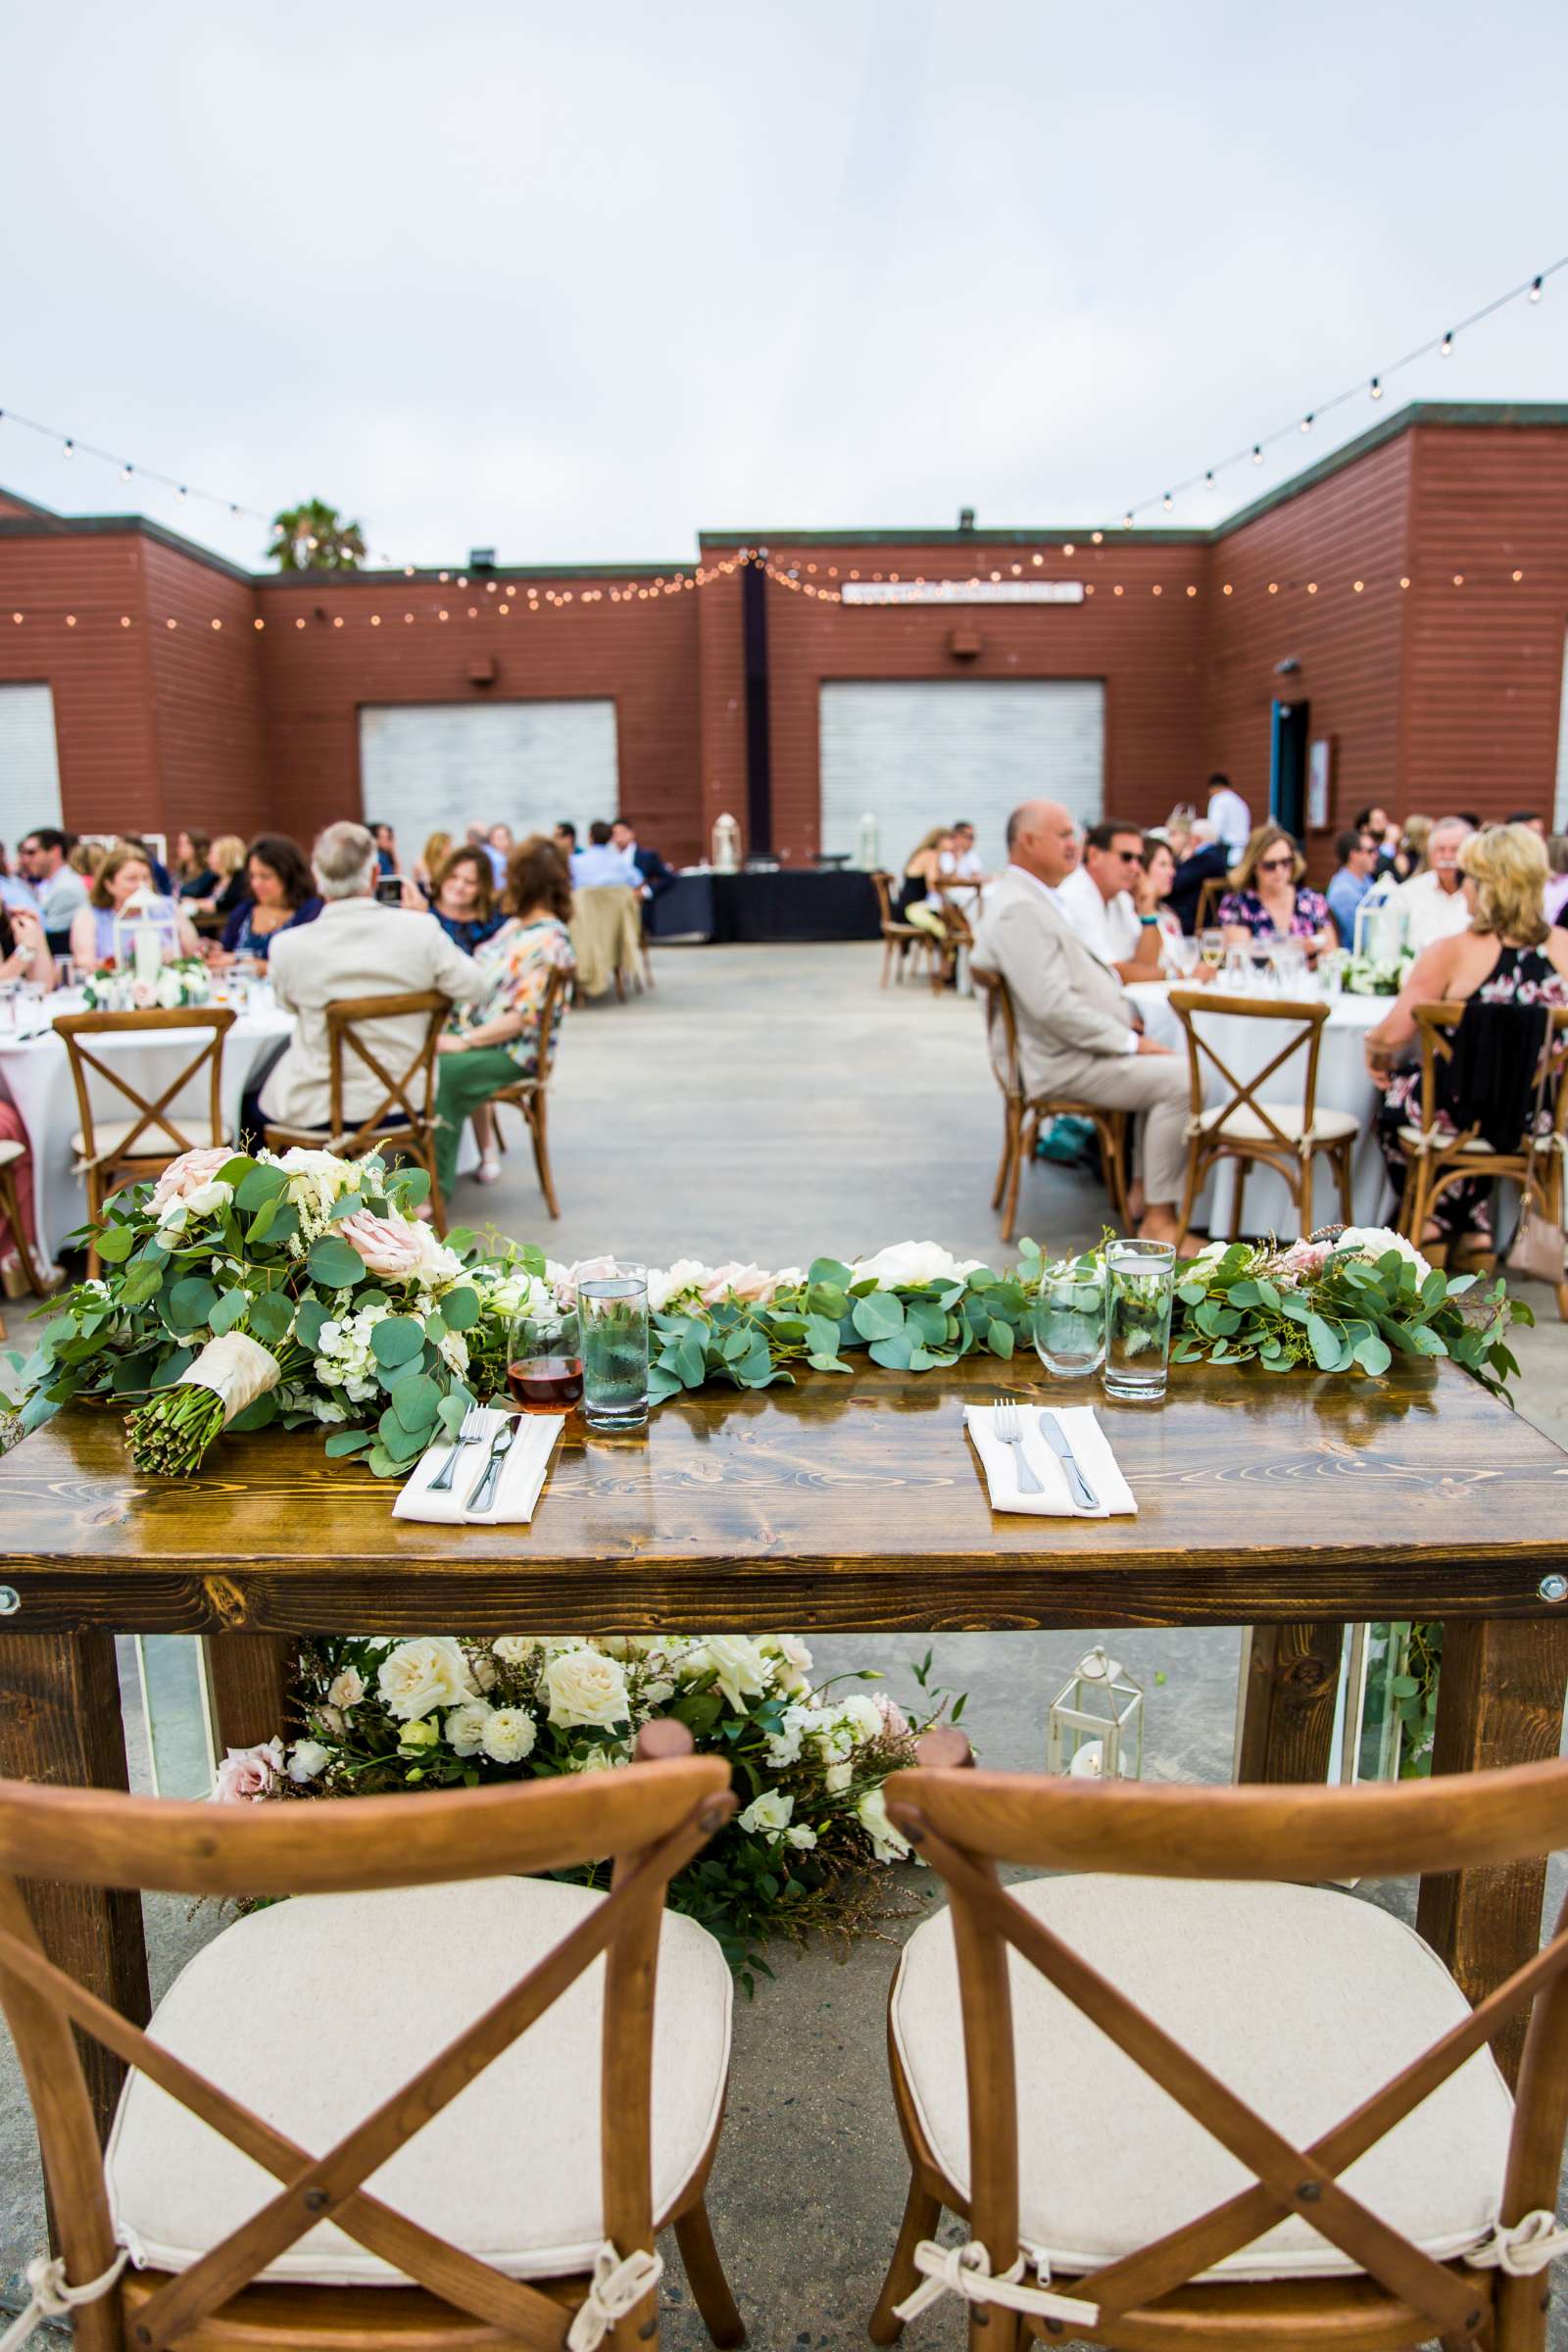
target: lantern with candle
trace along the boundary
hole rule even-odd
[[[150,889],[134,891],[116,911],[113,924],[113,952],[118,971],[133,984],[140,984],[150,994],[155,992],[169,942],[169,921],[163,904]]]
[[[1053,1774],[1108,1779],[1142,1777],[1145,1692],[1099,1644],[1086,1654],[1050,1708],[1048,1723],[1048,1768]]]
[[[738,869],[740,858],[740,831],[736,819],[729,813],[721,813],[714,822],[711,839],[711,859],[713,870],[720,872],[733,872]]]

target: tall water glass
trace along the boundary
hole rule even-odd
[[[1099,1368],[1104,1354],[1105,1315],[1103,1280],[1098,1264],[1088,1258],[1047,1266],[1043,1271],[1032,1316],[1032,1333],[1037,1351],[1048,1373],[1062,1379],[1087,1377]]]
[[[591,1428],[609,1431],[633,1429],[645,1424],[648,1412],[649,1326],[647,1272],[641,1265],[621,1265],[607,1273],[580,1282],[578,1293],[582,1364],[584,1419]]]
[[[1175,1249],[1171,1244],[1126,1239],[1108,1244],[1104,1253],[1105,1312],[1105,1355],[1103,1385],[1107,1396],[1129,1401],[1157,1401],[1165,1396],[1174,1289]]]

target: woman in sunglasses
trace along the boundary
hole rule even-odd
[[[1253,937],[1274,935],[1305,942],[1311,956],[1336,943],[1326,897],[1302,883],[1306,863],[1296,842],[1283,828],[1269,822],[1253,830],[1241,858],[1228,877],[1231,889],[1221,901],[1218,917],[1227,947],[1247,945]]]

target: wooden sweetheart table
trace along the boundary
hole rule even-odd
[[[1233,1624],[1253,1626],[1240,1769],[1251,1781],[1323,1781],[1345,1622],[1427,1617],[1446,1623],[1435,1769],[1486,1768],[1557,1754],[1568,1670],[1568,1454],[1448,1364],[1397,1366],[1384,1382],[1178,1366],[1162,1407],[1096,1401],[1141,1508],[1136,1519],[1067,1520],[994,1515],[960,1415],[1010,1368],[1015,1394],[1061,1401],[1089,1392],[1045,1386],[1038,1365],[971,1358],[946,1372],[805,1375],[797,1388],[707,1393],[659,1407],[645,1433],[607,1440],[568,1430],[530,1528],[449,1530],[391,1519],[392,1491],[350,1463],[328,1462],[311,1432],[224,1440],[189,1486],[142,1480],[130,1468],[118,1416],[71,1409],[0,1459],[0,1770],[12,1777],[124,1788],[115,1633],[207,1634],[220,1738],[247,1744],[279,1729],[288,1639],[313,1632],[956,1631]],[[1476,1871],[1422,1884],[1419,1924],[1477,1999],[1539,1942],[1544,1866]],[[142,2020],[149,2005],[139,1902],[123,1894],[33,1887],[44,1939],[82,1981]],[[113,2065],[95,2047],[99,2100],[114,2096]]]

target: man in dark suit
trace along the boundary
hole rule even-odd
[[[671,886],[677,877],[657,852],[640,848],[637,843],[634,828],[627,819],[615,819],[612,827],[611,838],[612,847],[623,856],[642,883],[645,928],[649,904]]]

